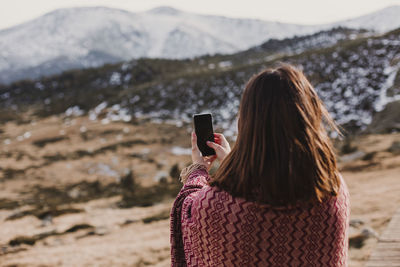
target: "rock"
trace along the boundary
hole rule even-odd
[[[12,246],[2,246],[0,249],[0,256],[3,255],[13,253],[19,253],[19,252],[28,250],[28,248],[27,247],[23,247],[17,246],[18,247]]]
[[[387,104],[383,110],[375,114],[372,121],[368,126],[365,132],[368,133],[385,133],[400,132],[400,100],[398,100]]]
[[[358,151],[348,154],[345,155],[340,157],[340,161],[344,163],[353,161],[364,157],[365,156],[365,152],[361,151]]]
[[[353,144],[353,142],[351,138],[347,138],[344,142],[340,149],[341,154],[345,154],[344,155],[353,153],[357,152],[358,148],[357,146]]]
[[[130,224],[140,222],[140,220],[134,219],[128,219],[124,221],[121,225],[121,226],[125,226]]]
[[[368,238],[378,238],[378,234],[371,228],[368,227],[364,228],[363,228],[361,232],[361,234]]]
[[[354,219],[350,220],[350,226],[353,227],[357,228],[362,225],[364,225],[365,222],[363,220],[359,219]]]
[[[165,180],[168,176],[168,172],[164,171],[161,171],[157,172],[153,179],[154,179],[154,181],[158,182],[163,179],[165,178]]]
[[[388,151],[394,154],[400,154],[400,141],[394,141],[390,147],[389,146]]]
[[[370,238],[376,238],[378,237],[377,233],[371,228],[368,227],[364,228],[360,231],[354,234],[350,235],[349,240],[349,247],[358,248],[362,248],[364,245],[366,240]]]
[[[91,225],[89,224],[83,223],[81,224],[77,224],[71,227],[64,231],[64,233],[70,233],[78,231],[84,229],[91,229],[95,228]]]
[[[108,229],[106,227],[100,226],[101,227],[96,227],[95,229],[95,233],[96,235],[101,236],[105,235],[109,233]]]
[[[45,216],[42,220],[41,227],[45,227],[50,225],[53,224],[53,216],[49,215]]]
[[[84,234],[77,237],[77,239],[79,239],[91,236],[103,236],[109,233],[109,231],[106,227],[100,226],[101,227],[97,227],[93,230],[89,231]]]
[[[80,195],[80,191],[78,187],[74,187],[76,188],[72,188],[72,190],[68,191],[68,196],[72,198],[73,199],[77,199],[79,198],[81,194]]]

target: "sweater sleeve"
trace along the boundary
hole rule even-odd
[[[184,250],[182,230],[182,219],[188,218],[187,209],[188,201],[184,200],[190,197],[207,185],[207,183],[210,179],[208,172],[205,166],[200,164],[192,164],[181,171],[181,180],[184,184],[174,202],[170,215],[170,227],[171,257],[171,266],[186,266],[186,263]]]
[[[180,176],[181,180],[184,185],[182,189],[184,191],[185,187],[189,187],[193,185],[206,186],[208,182],[210,179],[210,177],[207,170],[205,166],[201,164],[193,164],[183,169]]]

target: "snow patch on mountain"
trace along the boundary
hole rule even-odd
[[[144,12],[134,13],[122,10],[103,7],[87,7],[60,9],[28,22],[0,31],[0,83],[6,83],[20,79],[27,78],[33,79],[45,75],[52,75],[69,69],[97,67],[104,64],[144,57],[159,58],[171,58],[178,59],[198,56],[207,54],[232,53],[250,48],[260,44],[272,38],[279,39],[309,34],[339,26],[370,29],[378,31],[386,31],[400,27],[400,6],[393,6],[365,16],[331,24],[310,26],[290,24],[252,19],[241,19],[218,16],[201,15],[182,11],[169,7],[160,7]],[[314,40],[318,43],[325,40]]]
[[[390,6],[373,13],[362,16],[356,18],[334,23],[333,26],[341,26],[351,28],[357,28],[357,29],[361,28],[374,30],[378,32],[386,32],[400,27],[400,8],[399,4],[394,6]]]

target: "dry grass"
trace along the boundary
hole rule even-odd
[[[104,124],[90,121],[85,116],[68,120],[53,116],[33,123],[23,124],[8,123],[1,127],[0,142],[10,139],[11,143],[0,147],[0,255],[0,266],[169,266],[169,214],[174,196],[181,185],[176,181],[180,169],[190,161],[189,155],[173,155],[170,150],[175,146],[188,148],[190,143],[188,130],[171,125],[146,122],[133,124],[119,123]],[[351,220],[362,222],[351,228],[355,235],[364,228],[371,228],[379,234],[383,231],[393,213],[400,204],[400,186],[398,182],[400,170],[400,155],[397,148],[400,141],[400,134],[372,135],[355,138],[348,145],[350,149],[339,164],[350,191],[352,209]],[[350,248],[350,267],[362,267],[376,243],[376,238],[366,238],[359,246]],[[23,136],[28,131],[31,137],[17,140],[18,136]]]

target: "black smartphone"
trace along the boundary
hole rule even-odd
[[[214,135],[212,123],[212,115],[208,113],[206,114],[197,114],[193,115],[195,132],[197,137],[197,144],[202,156],[206,156],[215,155],[215,150],[209,147],[205,142],[210,141],[214,142]]]

